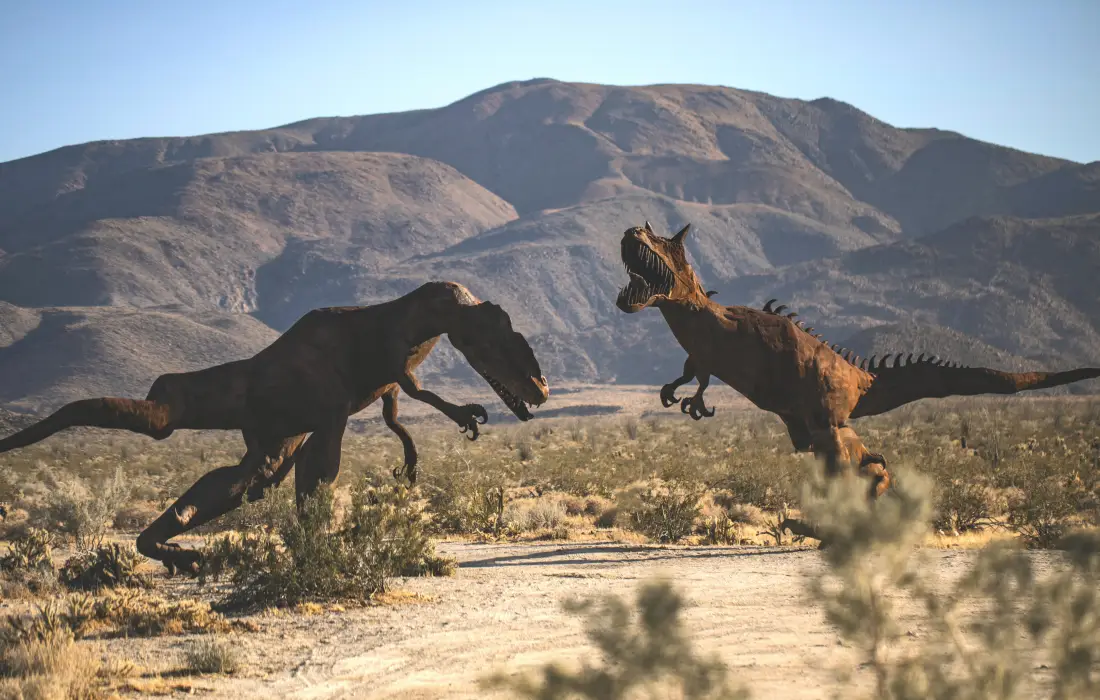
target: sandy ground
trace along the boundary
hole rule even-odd
[[[632,598],[637,585],[656,576],[669,576],[690,601],[684,616],[699,650],[718,653],[757,698],[828,698],[835,668],[856,670],[854,654],[826,624],[819,609],[804,602],[804,581],[822,566],[817,550],[720,547],[690,547],[594,543],[485,544],[443,541],[438,549],[461,560],[457,574],[450,578],[399,580],[396,587],[422,597],[371,608],[313,614],[260,615],[262,631],[233,638],[248,666],[234,677],[198,677],[178,685],[179,691],[217,698],[450,698],[501,697],[478,688],[478,679],[497,670],[537,666],[552,660],[574,661],[592,653],[579,618],[561,612],[560,603],[566,596],[614,593]],[[170,669],[189,640],[185,637],[115,641],[105,643],[109,654],[133,659],[146,668]],[[971,550],[925,550],[943,584],[962,573],[975,553]],[[148,688],[171,692],[171,672]],[[1051,566],[1050,554],[1035,553],[1040,570]],[[196,584],[180,582],[180,594]],[[916,623],[908,632],[923,633]]]

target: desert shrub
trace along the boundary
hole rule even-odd
[[[885,700],[1034,697],[1028,674],[1036,658],[1051,658],[1054,675],[1050,697],[1061,699],[1095,697],[1100,688],[1100,533],[1078,533],[1060,540],[1069,564],[1041,580],[1025,552],[1010,544],[995,544],[982,551],[974,565],[945,593],[926,579],[916,547],[930,529],[932,516],[931,481],[908,469],[894,467],[895,487],[890,496],[868,503],[864,490],[842,479],[826,481],[819,467],[804,490],[802,508],[826,538],[828,545],[823,551],[827,569],[812,579],[807,590],[811,604],[824,606],[827,619],[863,655],[864,666],[875,676],[872,697]],[[904,596],[919,604],[923,619],[900,621],[894,606]],[[898,643],[914,625],[925,631],[916,643]],[[842,686],[852,679],[846,672],[838,677]],[[962,611],[969,611],[972,619],[964,622]]]
[[[123,471],[119,467],[111,478],[105,479],[100,484],[90,485],[83,479],[74,475],[66,477],[51,477],[53,482],[49,490],[43,515],[47,525],[71,537],[78,549],[91,550],[101,545],[115,514],[126,504],[130,494],[130,487]]]
[[[694,649],[680,616],[685,601],[666,581],[656,581],[641,586],[637,594],[634,615],[626,602],[617,597],[567,601],[563,607],[567,612],[586,616],[587,638],[599,649],[601,665],[582,662],[579,670],[572,672],[558,663],[546,665],[540,673],[513,677],[503,674],[490,675],[483,682],[487,688],[511,690],[519,696],[544,700],[562,700],[579,697],[594,700],[616,700],[638,697],[677,697],[694,700],[748,698],[748,692],[732,685],[727,668],[717,657],[703,658]]]
[[[698,491],[676,484],[671,484],[664,487],[648,487],[634,494],[632,501],[625,505],[626,526],[657,542],[677,542],[692,533],[696,519],[700,514]]]
[[[249,529],[239,536],[227,535],[215,539],[207,549],[202,577],[219,578],[227,572],[233,587],[221,604],[231,608],[256,605],[286,606],[313,600],[365,600],[384,591],[389,577],[431,574],[445,575],[453,571],[453,563],[436,556],[425,526],[425,519],[404,485],[375,488],[365,478],[353,486],[350,505],[339,520],[332,488],[322,487],[297,510],[292,499],[274,490],[265,498],[246,507],[259,508],[263,526]]]
[[[71,589],[90,590],[119,587],[151,587],[151,580],[137,571],[142,560],[132,546],[112,543],[107,545],[101,545],[94,551],[79,552],[64,563],[59,573],[59,579],[62,584]]]
[[[954,480],[949,483],[936,485],[935,490],[936,513],[933,526],[939,531],[957,534],[981,529],[992,523],[993,511],[992,500],[987,489],[982,485],[966,480]]]
[[[743,522],[739,522],[723,512],[713,516],[706,517],[703,526],[703,543],[719,545],[738,545],[746,540],[745,526]]]
[[[53,571],[52,552],[52,538],[47,530],[36,528],[28,528],[21,532],[11,541],[10,550],[0,561],[0,565],[6,572],[34,570],[35,569]]]
[[[428,526],[434,534],[461,534],[498,533],[503,524],[504,488],[500,478],[483,470],[478,470],[466,463],[465,468],[437,471],[425,477],[423,488],[427,494],[428,508],[431,518]]]
[[[1075,500],[1069,490],[1054,478],[1035,479],[1028,488],[1020,490],[1010,502],[1008,508],[1008,526],[1022,537],[1029,546],[1040,548],[1051,548],[1069,531],[1072,516],[1076,513]]]
[[[236,647],[224,640],[214,635],[203,635],[191,643],[186,652],[186,668],[193,673],[212,674],[234,674],[241,666],[240,655]]]

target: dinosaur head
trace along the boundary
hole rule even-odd
[[[629,276],[629,282],[619,293],[616,304],[619,309],[627,313],[634,313],[652,305],[659,305],[664,302],[685,302],[703,306],[708,298],[688,261],[684,242],[691,224],[686,225],[671,238],[664,238],[655,234],[647,220],[644,226],[630,228],[625,231],[621,243],[621,257]]]
[[[548,399],[549,387],[532,349],[523,335],[513,330],[509,316],[501,307],[490,302],[482,302],[472,305],[459,307],[457,328],[448,333],[451,344],[462,353],[474,369],[484,378],[513,413],[523,422],[533,417],[527,407],[543,404]]]

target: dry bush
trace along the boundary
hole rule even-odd
[[[646,697],[676,697],[695,700],[743,699],[749,697],[746,691],[731,684],[727,667],[717,657],[703,658],[694,649],[680,616],[685,602],[667,581],[657,581],[640,586],[633,613],[628,604],[613,595],[598,599],[567,601],[563,607],[567,613],[585,615],[588,639],[600,651],[600,665],[583,661],[579,670],[572,672],[558,663],[548,664],[540,673],[517,676],[495,674],[483,680],[486,688],[511,690],[519,696],[544,700],[564,700],[568,698],[587,698],[593,700],[622,700]]]
[[[131,490],[123,471],[119,467],[111,478],[103,479],[99,484],[90,484],[78,476],[50,476],[52,482],[41,518],[45,525],[69,536],[79,550],[93,550],[102,544],[115,515],[127,504]]]
[[[987,487],[967,480],[954,480],[947,484],[937,484],[935,490],[936,515],[934,521],[934,526],[937,531],[956,535],[971,531],[976,531],[993,524],[995,506],[994,501]]]
[[[263,605],[288,606],[315,600],[367,600],[386,589],[386,580],[394,576],[449,575],[455,569],[452,561],[436,556],[426,528],[426,518],[403,485],[374,488],[367,479],[361,479],[352,489],[350,506],[339,517],[332,488],[322,487],[297,511],[288,490],[272,489],[264,499],[246,505],[262,525],[245,531],[239,536],[220,536],[207,547],[202,578],[228,576],[232,585],[221,606],[235,608]]]
[[[1065,486],[1052,479],[1035,479],[1029,487],[1020,491],[1016,498],[1011,499],[1008,510],[1008,526],[1020,535],[1029,546],[1037,548],[1049,548],[1055,546],[1071,527],[1071,519],[1077,512],[1073,496]]]
[[[620,505],[620,518],[625,517],[625,526],[657,542],[675,543],[694,532],[696,519],[700,516],[699,490],[682,484],[670,483],[644,487],[627,496]]]

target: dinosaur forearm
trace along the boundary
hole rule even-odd
[[[398,382],[399,387],[411,398],[424,402],[436,409],[458,424],[463,432],[469,432],[468,438],[475,441],[479,434],[478,425],[487,423],[488,415],[483,406],[476,404],[469,404],[461,406],[448,402],[432,392],[421,388],[417,379],[411,372],[406,372]]]
[[[433,392],[422,388],[417,378],[411,373],[406,373],[398,382],[400,389],[409,397],[427,404],[439,411],[447,415],[460,408],[457,404],[450,403]]]

